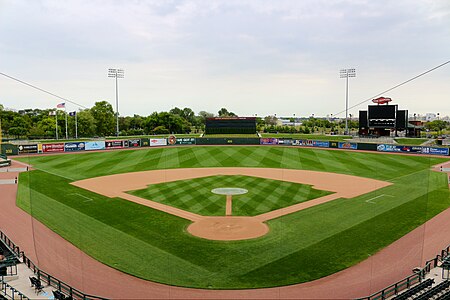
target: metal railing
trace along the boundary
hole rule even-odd
[[[86,294],[74,288],[69,285],[37,267],[25,254],[20,248],[16,245],[0,230],[0,238],[7,247],[9,249],[16,255],[19,260],[21,259],[24,264],[30,269],[31,269],[38,279],[44,282],[50,286],[55,288],[64,294],[70,296],[74,299],[79,300],[106,300],[107,298]],[[22,299],[28,299],[27,297]]]
[[[8,299],[15,300],[19,299],[20,300],[29,300],[29,298],[21,293],[21,292],[17,290],[11,286],[7,283],[3,281],[3,278],[0,278],[0,295]]]
[[[450,245],[442,250],[440,254],[436,255],[433,259],[431,259],[426,262],[424,267],[417,272],[377,292],[367,297],[359,298],[357,300],[383,300],[398,294],[400,292],[422,281],[425,277],[433,268],[437,267],[440,261],[444,258],[449,255]]]

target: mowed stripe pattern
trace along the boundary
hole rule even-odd
[[[444,158],[435,158],[282,147],[198,147],[180,147],[33,157],[19,159],[33,165],[37,170],[20,174],[17,205],[29,213],[89,255],[114,268],[145,279],[173,285],[203,288],[247,288],[280,286],[313,280],[336,272],[362,261],[450,206],[450,196],[446,174],[430,171],[431,166],[449,160]],[[74,186],[69,183],[77,180],[110,174],[178,167],[256,167],[301,169],[341,173],[389,181],[394,184],[377,191],[349,199],[339,199],[268,221],[270,232],[262,238],[236,242],[219,242],[200,239],[185,233],[190,221],[118,198],[109,198]],[[380,195],[389,195],[370,200]]]
[[[146,189],[129,192],[130,194],[172,206],[201,215],[208,216],[225,216],[225,196],[212,193],[212,189],[224,187],[233,187],[244,188],[248,190],[247,194],[233,196],[233,216],[254,216],[330,194],[330,192],[317,190],[308,185],[294,183],[255,177],[238,175],[224,176],[226,175],[218,175],[186,180],[151,185]]]
[[[255,167],[299,169],[333,172],[373,178],[383,180],[387,180],[400,176],[409,174],[409,168],[417,168],[421,169],[432,166],[436,162],[444,161],[447,159],[410,156],[384,155],[373,153],[367,153],[286,147],[254,146],[255,147],[222,146],[198,147],[173,147],[120,151],[110,151],[72,155],[52,155],[18,158],[23,162],[31,162],[38,169],[71,179],[76,180],[112,174],[158,169],[210,167]]]

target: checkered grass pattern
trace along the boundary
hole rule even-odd
[[[243,188],[248,190],[247,194],[233,196],[233,215],[238,216],[253,216],[257,215],[327,195],[332,192],[313,189],[310,185],[301,184],[255,177],[238,175],[217,175],[187,180],[183,180],[151,185],[145,189],[128,192],[131,194],[205,216],[221,216],[225,215],[225,210],[226,196],[212,193],[211,190],[215,188],[228,187]]]

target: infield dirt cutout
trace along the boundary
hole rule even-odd
[[[393,184],[388,182],[355,176],[342,174],[303,170],[267,168],[205,168],[171,169],[136,172],[97,177],[74,182],[70,184],[109,197],[117,197],[159,210],[194,222],[186,229],[190,234],[203,238],[213,240],[241,240],[255,238],[262,236],[269,232],[269,227],[263,222],[282,216],[340,198],[353,198]],[[332,194],[272,211],[255,216],[203,216],[167,205],[128,194],[127,191],[143,189],[149,185],[187,179],[198,178],[216,175],[243,175],[310,185],[316,189],[334,192]]]

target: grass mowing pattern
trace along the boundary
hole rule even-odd
[[[128,193],[147,199],[169,205],[198,214],[206,216],[225,216],[225,204],[226,196],[214,194],[210,191],[215,188],[228,187],[232,187],[243,188],[249,190],[247,194],[233,196],[233,216],[254,216],[299,203],[331,194],[330,192],[313,189],[312,186],[308,185],[248,176],[236,175],[228,176],[222,175],[185,180],[176,181],[151,185],[146,189],[131,191]]]
[[[174,285],[207,288],[247,288],[276,286],[309,281],[334,273],[367,258],[450,206],[447,178],[445,174],[431,171],[429,167],[449,159],[424,157],[280,147],[200,147],[196,146],[93,153],[19,158],[40,169],[20,174],[18,205],[85,252],[107,265],[142,278]],[[184,231],[189,221],[120,199],[111,199],[70,185],[70,181],[102,175],[162,168],[195,167],[222,167],[267,167],[301,169],[342,173],[390,181],[394,185],[351,199],[339,199],[269,221],[270,232],[264,237],[247,241],[225,242],[208,241],[191,236]],[[372,204],[365,201],[381,195]]]

